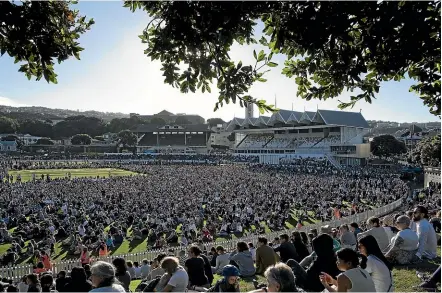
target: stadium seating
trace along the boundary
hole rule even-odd
[[[262,148],[272,137],[272,135],[255,134],[251,134],[247,136],[238,147],[243,148],[251,149],[252,148]]]
[[[271,141],[267,143],[266,148],[275,149],[284,149],[288,147],[292,140],[293,139],[289,137],[281,138],[283,137],[276,138],[276,137],[271,140]]]
[[[332,145],[341,143],[341,138],[338,134],[338,136],[330,136],[326,138],[323,139],[315,145],[313,147],[317,148],[322,147],[328,147]]]
[[[151,133],[147,133],[145,134],[144,134],[140,141],[138,143],[139,146],[156,146],[157,144],[157,137],[156,133],[155,135]]]

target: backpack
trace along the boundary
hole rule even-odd
[[[154,292],[155,287],[157,286],[161,278],[161,276],[157,276],[156,278],[150,281],[142,282],[138,285],[135,291],[136,292]]]

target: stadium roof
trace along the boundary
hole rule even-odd
[[[321,110],[319,109],[315,112],[306,111],[301,112],[286,110],[280,110],[274,113],[269,117],[261,116],[258,118],[251,118],[247,119],[235,118],[227,123],[226,130],[228,131],[232,131],[236,129],[259,128],[263,128],[274,127],[278,125],[293,126],[293,127],[307,125],[329,125],[344,126],[362,128],[370,128],[367,122],[360,112],[351,112],[328,110]]]
[[[206,132],[210,132],[209,125],[207,124],[199,124],[177,125],[173,124],[165,125],[141,124],[138,124],[133,130],[133,132],[140,133],[146,133],[160,131],[191,131]],[[174,128],[174,126],[178,126],[180,128]],[[165,128],[165,126],[169,126],[169,128]]]

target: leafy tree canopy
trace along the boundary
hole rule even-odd
[[[7,54],[15,59],[15,63],[20,63],[19,71],[24,73],[28,79],[35,76],[38,81],[43,77],[49,82],[57,83],[57,76],[54,71],[54,64],[56,60],[59,64],[72,56],[80,60],[79,54],[84,49],[79,46],[78,40],[81,34],[85,33],[91,26],[94,22],[92,19],[88,20],[77,11],[70,8],[74,1],[0,1],[0,22],[1,26],[0,35],[0,51],[1,55]]]
[[[9,117],[0,116],[0,133],[7,134],[15,133],[17,130],[19,126],[16,120],[15,119],[7,118]]]
[[[408,76],[416,82],[409,90],[416,92],[434,115],[440,115],[440,46],[441,16],[440,1],[385,1],[297,2],[275,1],[262,2],[236,1],[227,2],[211,1],[125,1],[124,6],[132,10],[141,9],[146,11],[152,19],[140,36],[141,41],[146,44],[145,54],[152,59],[161,61],[166,82],[184,93],[191,91],[211,92],[211,86],[214,81],[220,93],[214,110],[229,102],[244,104],[255,103],[261,111],[274,110],[274,106],[247,94],[254,82],[265,82],[265,72],[278,64],[271,60],[273,55],[279,53],[287,56],[281,74],[295,80],[298,87],[297,95],[307,100],[337,98],[344,90],[356,92],[348,102],[341,102],[340,108],[352,107],[359,100],[372,102],[379,90],[381,81],[400,80]],[[54,61],[62,62],[72,56],[79,58],[79,53],[82,49],[76,41],[94,23],[70,8],[71,1],[25,1],[18,3],[10,1],[0,1],[0,22],[2,26],[0,37],[0,51],[2,55],[6,52],[20,64],[20,69],[29,79],[33,76],[40,80],[42,76],[49,82],[56,82],[56,75],[53,69]],[[245,64],[233,61],[228,54],[234,41],[240,44],[251,44],[259,43],[267,49],[254,53],[255,64]],[[253,30],[259,20],[265,25],[259,41]]]
[[[364,100],[371,103],[376,96],[382,81],[399,81],[408,76],[416,82],[409,90],[416,92],[434,115],[440,115],[440,56],[441,32],[440,14],[440,1],[419,2],[415,1],[368,1],[364,2],[346,1],[342,2],[330,1],[289,2],[283,1],[262,2],[174,1],[126,1],[124,5],[132,10],[141,9],[146,11],[152,19],[139,37],[146,46],[145,54],[153,60],[160,60],[166,83],[178,88],[182,92],[211,91],[211,84],[215,80],[220,94],[214,110],[226,103],[239,101],[241,105],[252,102],[258,105],[260,111],[274,109],[273,105],[266,105],[264,101],[246,94],[254,82],[266,82],[264,75],[267,69],[279,65],[272,61],[273,54],[280,53],[287,56],[281,74],[295,80],[298,87],[297,95],[307,100],[337,98],[344,90],[360,92],[352,96],[350,102],[341,102],[340,108],[353,107],[357,101]],[[255,64],[234,63],[228,54],[234,41],[240,44],[259,43],[267,47],[266,51],[254,52]],[[263,35],[258,41],[253,32],[258,20],[264,23]]]
[[[390,135],[382,135],[374,138],[371,142],[370,146],[372,154],[379,157],[388,157],[401,154],[406,153],[406,148],[404,143],[399,141],[394,137]]]
[[[440,166],[441,160],[441,134],[434,136],[428,136],[424,138],[411,150],[410,155],[411,162],[417,164],[425,166],[432,166],[436,167]]]
[[[149,124],[158,125],[165,125],[166,123],[166,122],[163,118],[157,117],[153,117],[149,122],[151,123]]]
[[[207,120],[207,123],[212,127],[217,126],[219,124],[224,124],[225,122],[220,118],[211,118]]]
[[[185,116],[178,116],[175,120],[175,124],[182,125],[192,124],[191,123]]]
[[[92,141],[92,137],[87,134],[76,134],[78,135],[74,135],[71,139],[71,143],[74,145],[90,145]]]
[[[119,145],[123,145],[123,147],[133,147],[137,145],[137,136],[129,130],[123,130],[118,133],[118,143]]]
[[[42,139],[38,139],[36,143],[38,145],[54,145],[54,142],[49,138],[40,138]]]

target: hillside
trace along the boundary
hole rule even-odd
[[[89,117],[95,117],[100,118],[107,122],[115,118],[129,118],[129,114],[117,113],[94,111],[77,111],[65,109],[55,109],[44,107],[31,106],[21,107],[16,107],[0,105],[0,115],[5,116],[16,119],[20,119],[57,120],[62,120],[70,116],[83,115]]]

